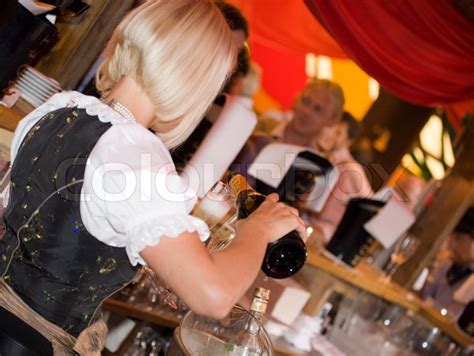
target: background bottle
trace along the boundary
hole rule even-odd
[[[374,217],[385,204],[384,202],[376,200],[363,198],[352,198],[349,202],[342,218],[337,228],[329,242],[326,246],[326,250],[350,266],[356,266],[363,257],[367,256],[373,248],[375,240],[364,228],[364,224]]]
[[[471,337],[474,337],[474,300],[473,298],[466,306],[463,312],[459,318],[458,320],[458,324],[461,329]]]
[[[293,231],[268,245],[264,258],[262,266],[263,273],[272,278],[279,279],[287,278],[299,271],[304,265],[306,261],[307,253],[305,244],[296,231]],[[247,217],[265,200],[265,196],[255,191],[247,182],[243,176],[236,174],[231,176],[229,181],[229,185],[235,198],[238,211],[238,218],[242,219]]]

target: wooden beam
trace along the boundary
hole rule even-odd
[[[371,182],[374,191],[378,190],[386,182],[374,168],[376,166],[382,166],[387,178],[395,170],[402,158],[412,147],[417,140],[420,132],[426,123],[434,109],[413,104],[401,99],[382,89],[378,98],[373,104],[365,116],[362,122],[364,133],[364,137],[368,137],[371,141],[372,151],[372,156],[369,162],[364,162],[371,172],[373,171]]]
[[[450,174],[444,179],[443,184],[439,191],[435,196],[432,203],[421,215],[410,229],[408,233],[419,239],[421,243],[414,256],[398,270],[394,277],[394,281],[405,287],[410,288],[423,269],[431,264],[438,250],[446,240],[466,211],[474,202],[474,117],[471,116],[467,123],[461,142],[460,149],[456,162]]]
[[[22,118],[34,110],[34,107],[23,99],[20,97],[13,107],[9,108],[0,105],[0,128],[5,129],[11,131],[15,131],[17,125]]]
[[[15,129],[17,124],[21,118],[21,116],[2,106],[0,106],[0,128],[6,129],[10,131],[14,131]]]
[[[86,0],[90,7],[85,13],[76,18],[67,18],[61,17],[56,25],[59,31],[59,42],[34,66],[43,73],[58,80],[64,89],[70,90],[75,88],[99,56],[114,29],[125,13],[135,5],[136,0],[122,0],[118,1],[100,0]]]

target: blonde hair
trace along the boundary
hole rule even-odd
[[[338,120],[342,117],[345,100],[343,91],[340,85],[336,83],[326,79],[319,79],[315,78],[310,80],[306,85],[304,89],[302,94],[306,92],[311,91],[318,88],[322,88],[328,91],[333,99],[333,116]]]
[[[106,48],[106,57],[97,74],[97,88],[105,96],[122,77],[128,76],[134,79],[143,89],[154,105],[156,117],[152,127],[168,149],[178,146],[190,135],[222,88],[235,63],[237,50],[233,42],[230,29],[223,16],[212,0],[150,0],[128,13],[115,30]]]

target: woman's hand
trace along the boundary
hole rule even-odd
[[[278,194],[274,193],[267,197],[265,201],[248,217],[237,222],[237,229],[238,233],[242,233],[248,231],[254,235],[266,238],[269,243],[279,239],[293,230],[296,230],[304,241],[307,239],[305,222],[299,216],[298,210],[278,201],[279,199]]]

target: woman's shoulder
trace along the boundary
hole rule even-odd
[[[84,109],[86,115],[97,118],[102,122],[109,123],[113,125],[126,123],[126,119],[96,97],[85,95],[81,93],[73,91],[64,91],[54,95],[45,102],[23,118],[19,123],[15,131],[11,146],[11,161],[14,160],[20,145],[26,135],[31,129],[36,124],[44,117],[49,114],[54,115],[54,113],[59,113],[63,111],[59,109]]]
[[[13,162],[20,146],[25,136],[37,122],[46,115],[54,112],[59,109],[67,107],[74,92],[61,92],[52,96],[44,103],[35,109],[27,115],[18,123],[12,140],[10,153],[11,155],[11,161]]]
[[[33,111],[34,116],[39,117],[43,116],[49,113],[62,108],[80,109],[84,109],[89,116],[96,117],[103,122],[109,122],[112,124],[121,124],[129,122],[125,118],[103,101],[95,96],[86,95],[82,93],[74,91],[65,91],[60,93],[55,94],[42,105]]]
[[[125,123],[118,125],[112,125],[99,139],[89,157],[91,162],[96,166],[104,163],[125,164],[133,170],[142,170],[148,167],[161,168],[166,166],[168,171],[173,171],[175,168],[172,158],[168,150],[158,136],[140,124],[136,123]]]

